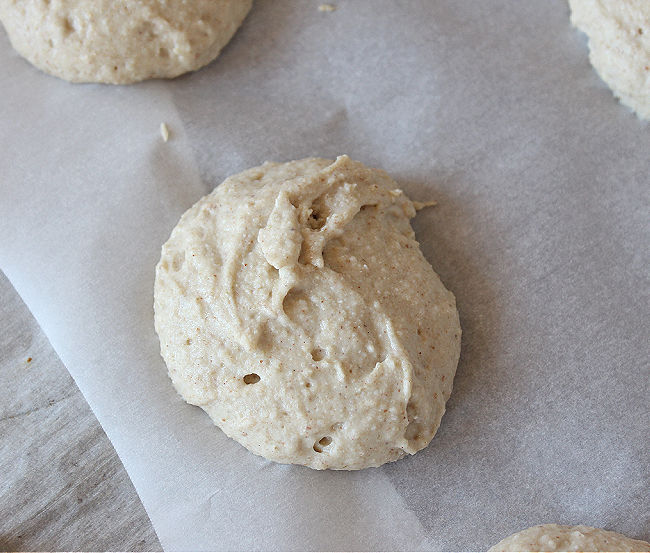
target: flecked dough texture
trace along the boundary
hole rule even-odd
[[[438,428],[450,394],[459,356],[461,331],[454,296],[448,292],[421,253],[409,221],[417,213],[414,205],[387,174],[341,156],[335,161],[311,158],[287,163],[267,163],[231,177],[186,212],[163,247],[155,282],[155,325],[172,382],[186,401],[202,407],[225,433],[256,454],[281,463],[298,463],[318,469],[359,469],[380,465],[426,447]]]
[[[495,552],[522,551],[548,551],[552,552],[563,551],[650,551],[650,544],[644,541],[635,540],[614,532],[586,526],[566,526],[554,524],[546,524],[532,527],[514,534],[503,540],[488,551]]]
[[[605,81],[622,103],[635,111],[641,119],[650,119],[650,0],[569,0],[572,23],[589,37],[590,61],[600,76]]]
[[[151,78],[171,78],[202,67],[214,59],[228,42],[242,22],[251,7],[251,0],[0,0],[0,18],[16,51],[41,70],[71,82],[97,82],[119,84],[131,83]]]

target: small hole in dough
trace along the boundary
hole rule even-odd
[[[314,451],[321,453],[323,452],[323,449],[330,445],[332,442],[332,438],[328,436],[325,436],[315,443],[313,447]]]
[[[422,424],[418,421],[417,410],[416,406],[411,400],[407,404],[407,410],[408,424],[406,428],[405,435],[406,440],[410,441],[413,440],[418,440],[421,438],[421,434],[423,430]]]
[[[321,229],[325,225],[327,221],[326,217],[321,216],[319,211],[314,210],[310,215],[308,221],[309,225],[311,229],[316,230]]]
[[[185,260],[185,256],[184,252],[180,252],[174,256],[171,266],[173,271],[179,271],[183,265]]]
[[[323,359],[324,355],[324,351],[320,348],[317,347],[312,350],[311,355],[312,359],[315,361],[319,361]]]
[[[301,290],[296,288],[291,288],[287,293],[283,300],[282,306],[283,310],[288,317],[293,320],[295,317],[299,317],[310,309],[309,300],[308,296]]]
[[[248,374],[243,377],[243,380],[245,384],[254,384],[259,382],[260,380],[260,376],[254,373],[250,373],[252,374]]]
[[[162,58],[168,58],[169,56],[169,52],[167,48],[161,47],[158,51],[158,56]]]
[[[421,438],[422,427],[420,423],[415,421],[411,421],[407,426],[405,433],[405,438],[409,441],[413,440],[417,440]]]
[[[305,386],[306,388],[310,388],[311,387],[311,383],[307,382],[306,381]]]
[[[63,32],[64,36],[67,36],[75,32],[75,29],[72,20],[68,17],[67,17],[63,19],[62,28],[63,26]]]

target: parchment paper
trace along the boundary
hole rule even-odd
[[[73,85],[42,74],[18,57],[1,34],[0,264],[39,321],[114,444],[166,549],[485,549],[511,532],[543,522],[598,526],[649,539],[648,482],[648,228],[650,128],[617,102],[588,64],[585,36],[570,27],[564,0],[342,1],[334,13],[320,13],[317,1],[258,0],[243,27],[214,64],[191,76],[130,86]],[[200,409],[184,404],[169,382],[152,323],[152,285],[160,248],[183,211],[230,174],[269,160],[290,160],[312,155],[331,157],[342,153],[388,171],[415,200],[438,199],[439,205],[416,216],[415,229],[427,257],[457,297],[464,332],[462,356],[447,413],[431,446],[415,456],[381,468],[354,473],[324,472],[266,462],[225,437]],[[163,144],[158,131],[162,120],[170,126],[171,140]]]

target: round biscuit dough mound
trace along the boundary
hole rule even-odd
[[[571,11],[571,22],[589,37],[590,61],[598,73],[624,105],[630,107],[641,119],[650,119],[650,0],[569,0]]]
[[[45,72],[72,82],[97,82],[117,84],[131,83],[151,78],[173,78],[186,72],[199,69],[214,59],[228,42],[242,22],[251,7],[252,0],[1,0],[0,4],[0,18],[15,49],[32,64]]]
[[[586,526],[566,526],[554,524],[546,524],[532,527],[509,536],[490,549],[491,552],[525,551],[595,551],[650,551],[650,544],[644,541],[635,540],[614,532]]]
[[[448,292],[421,253],[409,221],[421,205],[412,203],[385,172],[369,168],[342,155],[335,161],[314,158],[284,163],[267,163],[231,177],[186,212],[163,247],[155,282],[155,325],[172,382],[185,401],[203,408],[224,432],[256,454],[281,463],[298,463],[318,469],[357,469],[378,466],[424,448],[432,440],[443,415],[459,359],[461,331],[453,294]]]

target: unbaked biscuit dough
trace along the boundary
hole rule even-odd
[[[589,37],[590,59],[592,65],[622,103],[634,110],[640,118],[650,119],[650,0],[569,0],[571,11],[571,22]]]
[[[461,331],[453,294],[447,291],[422,254],[409,222],[417,209],[387,174],[341,156],[335,161],[314,158],[284,163],[267,163],[231,177],[186,212],[163,247],[155,282],[155,325],[172,382],[185,401],[203,408],[224,432],[256,454],[281,463],[298,463],[318,469],[359,469],[380,465],[424,448],[432,439],[444,414],[459,356]]]
[[[614,532],[585,526],[566,526],[554,524],[546,524],[532,527],[509,536],[490,549],[491,552],[524,551],[641,551],[645,552],[650,551],[650,544],[644,541],[635,540]]]
[[[252,0],[42,0],[0,0],[0,18],[15,49],[24,57],[41,70],[66,80],[76,82],[130,83],[151,78],[171,78],[202,67],[214,59],[228,42],[242,22],[251,7]]]

